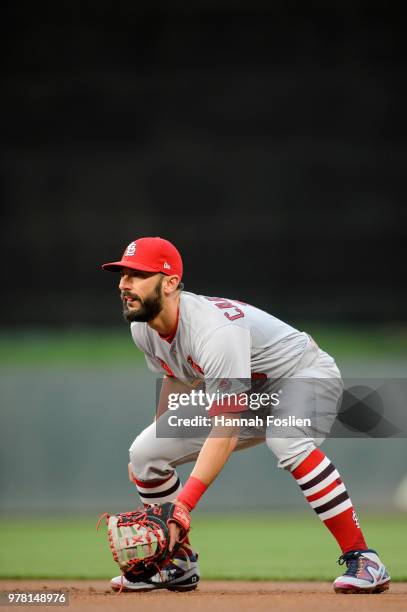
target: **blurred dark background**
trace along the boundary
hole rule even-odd
[[[263,307],[283,318],[339,322],[402,322],[407,318],[404,264],[406,232],[406,81],[405,22],[392,6],[381,3],[258,1],[99,2],[9,3],[3,23],[3,64],[1,161],[3,214],[1,226],[2,326],[122,324],[114,276],[100,271],[100,263],[118,258],[128,242],[140,236],[160,235],[174,241],[184,256],[186,290],[242,299]]]
[[[17,0],[3,4],[1,31],[2,50],[1,139],[2,214],[0,244],[1,277],[0,384],[2,390],[0,438],[2,512],[77,512],[125,509],[135,501],[127,479],[128,447],[154,415],[156,383],[134,346],[121,315],[116,276],[102,271],[101,264],[119,257],[128,243],[139,236],[160,235],[174,241],[184,256],[186,290],[240,299],[260,306],[311,333],[336,360],[345,377],[406,377],[407,320],[405,270],[407,125],[405,18],[388,3],[206,0],[159,2],[141,0],[48,2]],[[406,439],[392,440],[328,440],[325,446],[337,467],[351,478],[352,499],[369,507],[407,508]],[[204,504],[206,508],[294,509],[302,496],[274,465],[268,450],[262,445],[235,458]]]

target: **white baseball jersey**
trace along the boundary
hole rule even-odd
[[[164,339],[145,322],[131,322],[131,330],[133,339],[138,348],[144,353],[149,369],[162,375],[174,376],[178,379],[192,385],[199,379],[207,381],[217,379],[250,379],[256,374],[266,375],[269,379],[277,379],[292,375],[311,340],[307,334],[299,331],[264,311],[252,306],[233,299],[207,297],[183,291],[180,295],[179,317],[176,331],[171,343]]]

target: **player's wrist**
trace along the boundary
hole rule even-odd
[[[188,512],[190,511],[190,509],[186,504],[182,502],[177,498],[174,502],[174,504],[180,507]]]
[[[177,496],[176,503],[178,503],[184,507],[189,511],[193,510],[206,490],[207,490],[208,486],[199,479],[193,476],[190,476],[184,486],[180,494]]]

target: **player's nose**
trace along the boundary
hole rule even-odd
[[[119,288],[121,291],[128,290],[131,288],[131,283],[130,276],[126,274],[123,274],[120,279],[119,286]]]

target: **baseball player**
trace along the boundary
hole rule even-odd
[[[302,490],[306,499],[336,540],[342,552],[338,563],[346,565],[346,571],[333,582],[337,593],[370,593],[388,590],[390,578],[376,551],[368,547],[344,483],[335,467],[319,447],[327,433],[338,408],[343,388],[340,373],[333,359],[316,345],[312,338],[260,309],[233,299],[208,297],[184,291],[182,283],[183,265],[179,252],[170,242],[159,237],[142,237],[130,243],[119,261],[104,264],[102,269],[120,273],[119,289],[125,319],[129,322],[134,343],[144,353],[148,368],[163,377],[155,421],[137,436],[130,448],[129,476],[136,486],[143,504],[153,504],[171,501],[191,511],[223,468],[232,452],[264,441],[278,460],[278,466],[288,471]],[[195,589],[199,581],[198,557],[187,542],[156,574],[112,578],[112,588],[136,592],[161,588],[180,591]],[[160,424],[170,433],[169,413],[179,418],[193,410],[193,405],[184,405],[176,411],[169,411],[169,400],[192,391],[199,384],[218,393],[208,393],[206,410],[211,426],[209,435],[191,436],[157,435]],[[239,424],[239,417],[247,408],[242,399],[249,396],[251,381],[262,381],[278,394],[278,403],[270,408],[271,418],[262,426]],[[273,418],[290,410],[298,412],[307,405],[314,406],[320,421],[312,436],[301,426],[291,424],[288,435],[283,434]],[[176,469],[178,465],[194,461],[194,466],[190,476],[182,488]],[[171,523],[171,549],[177,540],[179,527]],[[227,389],[233,391],[225,401],[219,391],[226,383]]]

